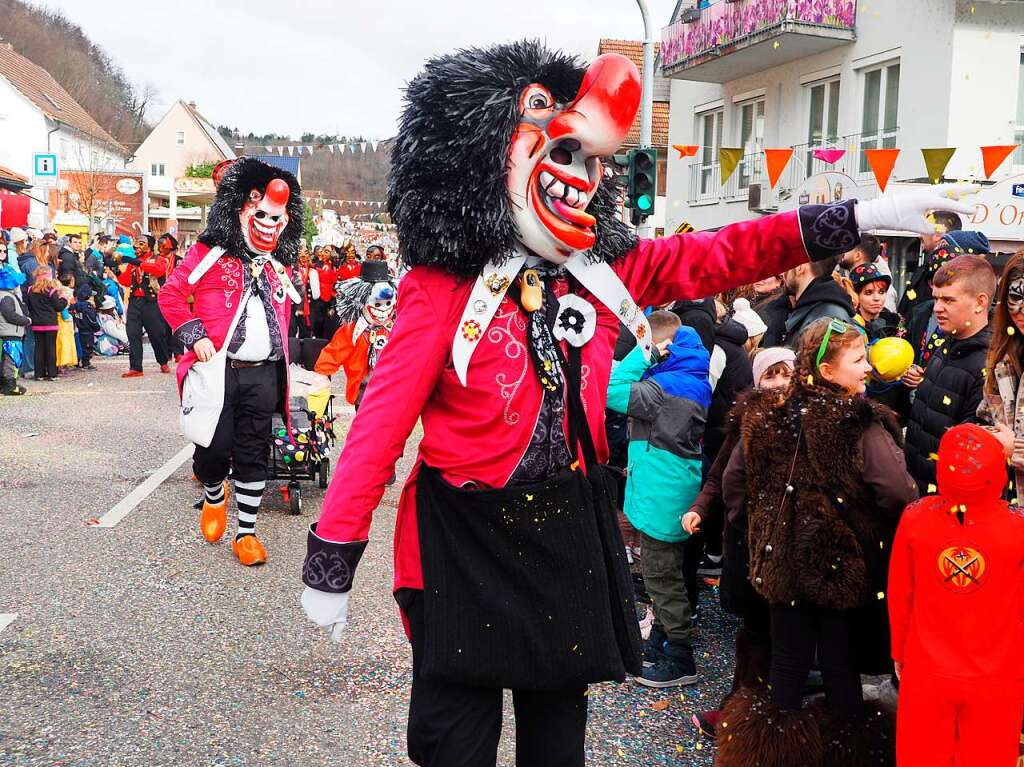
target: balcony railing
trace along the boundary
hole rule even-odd
[[[683,19],[663,29],[661,52],[663,67],[667,74],[687,70],[736,51],[751,47],[786,33],[796,33],[805,39],[806,46],[782,46],[783,50],[771,52],[779,64],[795,56],[813,55],[830,46],[851,41],[854,35],[857,6],[855,0],[718,0],[708,7],[684,11]],[[708,81],[721,81],[718,73],[709,74]],[[767,63],[758,54],[762,70]]]
[[[850,176],[857,182],[869,181],[874,176],[862,150],[881,148],[895,148],[898,143],[899,128],[890,128],[871,134],[857,134],[793,146],[794,153],[776,188],[776,192],[796,190],[812,175],[827,172],[839,172]],[[716,152],[714,163],[697,162],[690,164],[689,204],[706,204],[745,198],[750,185],[756,183],[769,186],[763,151],[745,155],[733,174],[723,187],[720,181],[721,174]],[[843,149],[845,153],[839,160],[831,164],[815,157],[813,152],[822,149]]]

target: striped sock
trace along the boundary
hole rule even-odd
[[[236,540],[246,535],[254,535],[256,519],[266,481],[244,482],[235,480],[236,501],[238,512],[238,526],[236,536]]]
[[[205,500],[212,505],[216,505],[222,503],[224,500],[224,487],[223,482],[220,482],[215,485],[204,485]]]

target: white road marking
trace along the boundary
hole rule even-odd
[[[95,522],[93,526],[104,528],[114,527],[123,519],[140,503],[145,499],[186,461],[193,455],[194,445],[189,443],[158,469],[142,483]]]
[[[67,396],[98,395],[111,396],[111,390],[55,390],[53,391],[33,391],[29,393],[34,396]],[[145,395],[168,394],[173,390],[168,389],[166,390],[118,390],[115,395],[119,397],[127,395]]]
[[[8,626],[18,617],[18,613],[0,613],[0,633]]]

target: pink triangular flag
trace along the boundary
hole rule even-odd
[[[847,150],[839,149],[817,149],[812,152],[814,158],[818,159],[828,164],[833,164],[842,158],[845,154]]]

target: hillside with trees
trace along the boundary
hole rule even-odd
[[[12,44],[16,52],[47,70],[92,117],[115,138],[131,147],[140,143],[151,127],[147,124],[146,115],[156,93],[152,86],[138,87],[132,84],[124,72],[101,47],[90,40],[81,28],[56,11],[31,5],[20,0],[0,0],[0,36]]]

